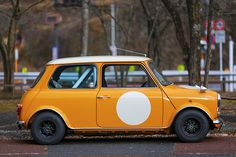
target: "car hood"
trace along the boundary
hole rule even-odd
[[[186,99],[186,98],[193,99],[217,99],[217,92],[208,89],[204,92],[200,92],[200,87],[198,86],[179,85],[178,85],[171,85],[163,87],[163,89],[167,96],[171,99],[177,98],[181,98]]]

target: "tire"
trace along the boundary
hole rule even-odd
[[[180,114],[175,121],[174,128],[175,132],[180,140],[183,142],[199,142],[203,140],[206,136],[209,131],[209,122],[207,118],[202,112],[195,110],[189,110],[181,113]]]
[[[36,117],[33,121],[31,127],[31,134],[34,139],[36,143],[50,145],[59,143],[64,137],[65,133],[65,125],[62,119],[57,115],[53,113],[49,112],[43,112],[36,116]]]

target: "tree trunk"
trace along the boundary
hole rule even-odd
[[[198,0],[186,0],[186,5],[187,3],[189,21],[190,35],[190,51],[189,56],[190,54],[189,60],[190,58],[189,62],[192,64],[189,64],[189,82],[190,80],[189,84],[192,85],[199,85],[201,84],[200,65],[200,48],[199,50],[200,44],[200,34],[201,26],[200,21],[201,23],[200,10],[200,1]]]
[[[2,61],[4,76],[4,83],[3,90],[6,92],[12,92],[13,88],[12,89],[13,85],[13,76],[12,67],[13,69],[12,63],[10,57],[11,56],[8,52],[7,45],[4,43],[2,35],[0,33],[0,50],[2,58],[3,63]]]
[[[0,53],[2,56],[3,63],[4,77],[4,91],[8,92],[12,92],[14,89],[14,53],[15,45],[16,29],[20,16],[26,12],[34,6],[42,2],[43,0],[36,2],[29,6],[21,12],[20,9],[20,0],[14,0],[10,1],[12,6],[11,10],[12,14],[10,16],[9,14],[10,21],[8,29],[7,43],[4,42],[2,35],[0,31]]]
[[[12,92],[14,89],[14,70],[13,72],[14,64],[13,66],[14,60],[14,52],[15,46],[16,28],[18,20],[19,4],[19,0],[15,1],[17,2],[14,2],[13,12],[11,17],[8,30],[7,43],[7,44],[4,43],[2,35],[1,38],[1,49],[3,60],[4,78],[4,91],[8,92]]]
[[[190,61],[190,49],[187,41],[186,40],[185,36],[184,27],[183,27],[179,12],[177,11],[176,7],[172,4],[170,0],[162,0],[162,2],[169,13],[171,17],[175,27],[176,37],[179,44],[182,50],[183,54],[183,58],[188,71],[189,77],[189,84],[192,85],[192,77],[190,77],[190,75],[192,72],[192,68],[190,68],[192,63]]]
[[[206,57],[205,69],[204,82],[204,86],[207,87],[208,87],[208,78],[210,67],[212,57],[211,42],[211,24],[213,12],[213,0],[210,0],[208,8],[208,16],[207,20],[208,18],[207,34],[207,50],[206,55],[205,59]]]
[[[147,19],[147,25],[148,33],[147,48],[148,54],[147,54],[149,58],[153,59],[153,61],[157,63],[159,71],[160,69],[161,71],[160,60],[161,62],[160,56],[161,58],[161,53],[158,48],[158,43],[159,35],[160,35],[158,31],[158,12],[155,8],[156,11],[157,12],[152,14],[150,11],[151,10],[147,4],[149,2],[142,0],[140,0],[140,2]],[[154,2],[152,2],[152,3],[154,7]]]
[[[148,37],[150,37],[150,39],[147,44],[148,44],[148,54],[147,54],[149,58],[153,59],[154,60],[155,56],[154,58],[155,53],[154,46],[155,48],[154,44],[155,46],[155,34],[154,29],[156,29],[152,27],[154,27],[154,21],[152,19],[148,19],[150,20],[147,20],[148,30]]]
[[[3,62],[4,66],[4,91],[7,92],[12,92],[13,90],[14,83],[13,80],[14,80],[13,77],[12,65],[10,60],[8,59]]]
[[[88,6],[89,0],[83,0],[83,8],[82,19],[83,25],[82,30],[83,28],[82,33],[82,43],[81,56],[87,56],[88,46],[88,38],[89,26],[88,21],[89,23],[89,4]]]

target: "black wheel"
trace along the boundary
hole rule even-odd
[[[175,131],[175,132],[180,140],[184,142],[198,142],[204,139],[209,131],[209,123],[207,118],[204,114],[199,111],[193,110],[190,110],[180,113],[175,121],[174,127]]]
[[[56,144],[60,142],[64,137],[65,133],[65,125],[61,118],[57,115],[53,113],[47,112],[43,112],[45,113],[41,113],[38,115],[36,117],[33,121],[31,127],[31,134],[36,142],[39,144]]]

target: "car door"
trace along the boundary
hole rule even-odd
[[[162,92],[160,88],[155,84],[147,71],[145,70],[144,65],[138,64],[106,64],[102,66],[102,86],[97,96],[97,123],[100,127],[107,128],[144,128],[161,127],[162,123],[162,110],[163,106],[162,99]]]

